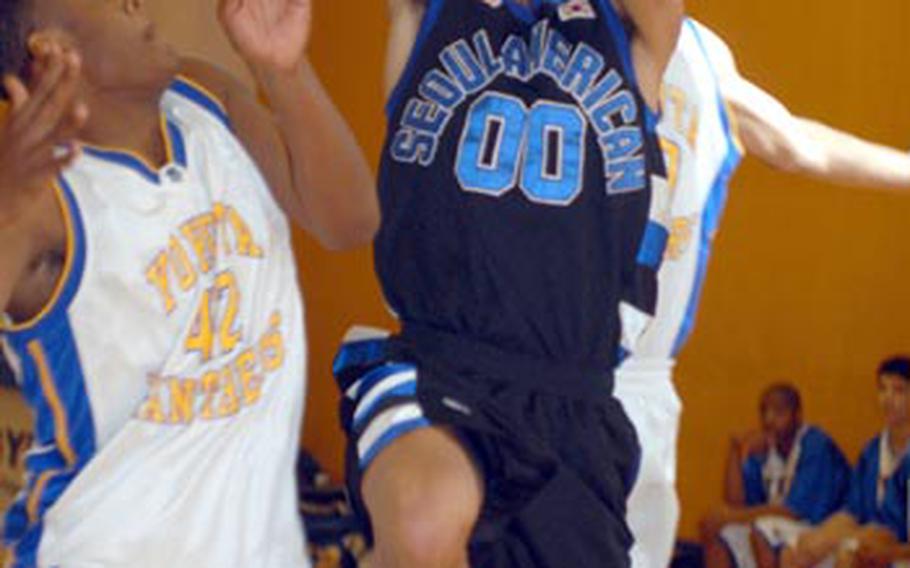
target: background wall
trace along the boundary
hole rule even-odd
[[[786,377],[802,387],[808,419],[829,429],[852,458],[878,425],[874,394],[874,368],[883,355],[910,350],[910,246],[906,242],[910,198],[831,187],[779,175],[748,159],[734,182],[726,219],[715,253],[696,332],[680,363],[677,382],[686,405],[680,449],[680,486],[683,503],[683,536],[694,536],[697,518],[719,499],[723,461],[730,434],[756,425],[758,393],[767,382]],[[910,83],[905,54],[910,52],[910,4],[904,0],[769,0],[755,1],[689,0],[690,11],[727,37],[744,72],[787,102],[794,110],[897,146],[910,147]],[[369,251],[330,256],[304,236],[298,236],[298,253],[307,300],[311,356],[310,394],[304,437],[306,445],[339,474],[343,442],[335,415],[337,396],[329,373],[331,358],[348,324],[358,322],[389,325],[373,274]],[[348,117],[375,166],[384,129],[381,84],[385,22],[383,0],[349,2],[318,0],[311,56],[328,88]],[[149,8],[173,40],[238,70],[243,67],[232,57],[213,19],[214,0],[149,0]],[[12,418],[8,402],[0,401],[0,418]]]

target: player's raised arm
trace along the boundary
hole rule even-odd
[[[315,235],[327,248],[342,249],[369,243],[378,227],[379,211],[372,173],[352,132],[322,86],[305,55],[311,24],[311,2],[307,0],[222,0],[218,9],[221,22],[235,48],[252,70],[270,106],[271,112],[259,105],[254,96],[237,81],[205,64],[191,62],[185,69],[223,96],[237,134],[257,161],[283,208],[295,221]]]
[[[722,86],[724,97],[729,101],[739,123],[741,136],[747,151],[774,167],[786,171],[803,174],[836,184],[880,188],[910,189],[910,154],[860,138],[810,119],[794,116],[780,101],[751,82],[740,77],[736,80],[726,80]]]
[[[33,79],[28,87],[17,77],[10,73],[3,76],[3,84],[8,100],[7,112],[0,122],[0,312],[7,311],[15,287],[34,261],[58,236],[54,229],[60,225],[55,200],[50,189],[57,174],[76,157],[75,135],[86,121],[88,109],[77,100],[76,92],[80,70],[79,57],[53,43],[38,41],[32,43]]]
[[[386,96],[389,96],[401,77],[417,38],[426,7],[426,0],[388,0],[389,32],[389,38],[387,46],[385,75],[384,79]]]
[[[632,54],[640,89],[648,105],[655,109],[659,107],[659,95],[665,69],[676,47],[684,16],[684,0],[612,0],[633,26]]]

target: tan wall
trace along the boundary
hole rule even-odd
[[[910,247],[905,236],[910,200],[841,189],[782,176],[748,160],[733,184],[732,198],[716,250],[696,333],[681,361],[677,380],[686,405],[680,449],[680,485],[684,510],[683,535],[693,536],[696,519],[719,497],[722,462],[729,433],[754,425],[756,395],[767,381],[787,376],[802,387],[809,419],[832,432],[852,458],[876,428],[872,370],[883,355],[910,348]],[[704,0],[690,3],[692,11],[724,34],[733,46],[743,70],[799,111],[898,146],[910,146],[910,80],[905,57],[910,51],[910,4],[904,0],[780,0],[744,1]],[[348,323],[390,323],[381,304],[368,251],[329,256],[304,237],[297,240],[309,311],[311,371],[305,443],[339,473],[342,443],[335,412],[336,396],[329,372],[331,357]],[[375,165],[384,128],[380,87],[385,18],[382,1],[319,0],[311,55],[324,80],[353,125]],[[224,60],[229,51],[210,17],[213,0],[175,1],[158,0],[149,4],[165,30],[180,42]]]
[[[803,390],[808,419],[829,429],[852,459],[877,426],[873,371],[883,355],[910,350],[910,289],[910,247],[905,236],[910,200],[831,187],[779,175],[749,160],[734,181],[729,208],[714,257],[697,331],[681,362],[677,381],[686,405],[680,450],[680,488],[684,504],[683,532],[692,535],[696,518],[720,495],[722,461],[730,432],[757,421],[756,397],[764,382],[783,377],[793,379]],[[905,102],[910,79],[903,71],[909,46],[910,4],[902,0],[877,0],[870,2],[820,0],[743,2],[706,1],[692,4],[697,14],[725,34],[737,54],[742,70],[787,101],[794,110],[901,147],[910,147],[910,108]]]

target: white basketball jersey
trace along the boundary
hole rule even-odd
[[[664,78],[663,93],[663,113],[658,128],[664,148],[671,194],[670,236],[664,261],[659,272],[659,291],[656,314],[625,365],[626,369],[640,367],[653,370],[655,366],[668,372],[676,355],[683,345],[692,329],[712,243],[725,204],[728,183],[742,156],[731,117],[721,96],[718,73],[735,72],[732,55],[723,41],[699,23],[689,19],[684,24],[678,46]]]
[[[70,237],[65,272],[49,306],[35,320],[6,328],[5,343],[16,364],[25,396],[36,417],[36,445],[27,460],[28,479],[25,491],[6,517],[4,540],[15,555],[14,567],[109,568],[301,567],[307,565],[294,473],[305,386],[303,312],[288,224],[254,163],[231,132],[227,115],[218,101],[192,81],[179,77],[163,97],[161,107],[169,164],[157,170],[130,153],[90,146],[60,180],[58,190]]]

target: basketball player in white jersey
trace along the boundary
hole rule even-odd
[[[3,537],[14,567],[105,568],[295,568],[308,565],[296,504],[294,469],[305,387],[304,323],[288,217],[333,249],[369,242],[379,221],[372,177],[354,138],[305,59],[312,5],[306,0],[225,0],[219,8],[223,28],[252,70],[272,108],[268,112],[234,80],[204,62],[182,60],[157,37],[138,0],[8,0],[0,4],[0,70],[11,108],[0,133],[0,310],[6,314],[1,337],[36,419],[36,444],[29,457],[27,487],[7,515]]]
[[[635,568],[665,568],[670,563],[680,510],[675,488],[676,468],[676,446],[681,406],[671,379],[676,358],[692,329],[711,246],[726,199],[727,185],[745,151],[778,169],[812,176],[831,182],[869,187],[910,188],[910,155],[857,139],[809,120],[794,117],[778,101],[738,74],[731,51],[722,40],[702,25],[690,19],[683,27],[678,47],[664,77],[663,112],[659,130],[663,140],[673,203],[668,250],[659,274],[659,297],[656,317],[617,375],[616,393],[636,427],[643,450],[642,467],[628,504],[628,519],[637,542],[632,554]]]

